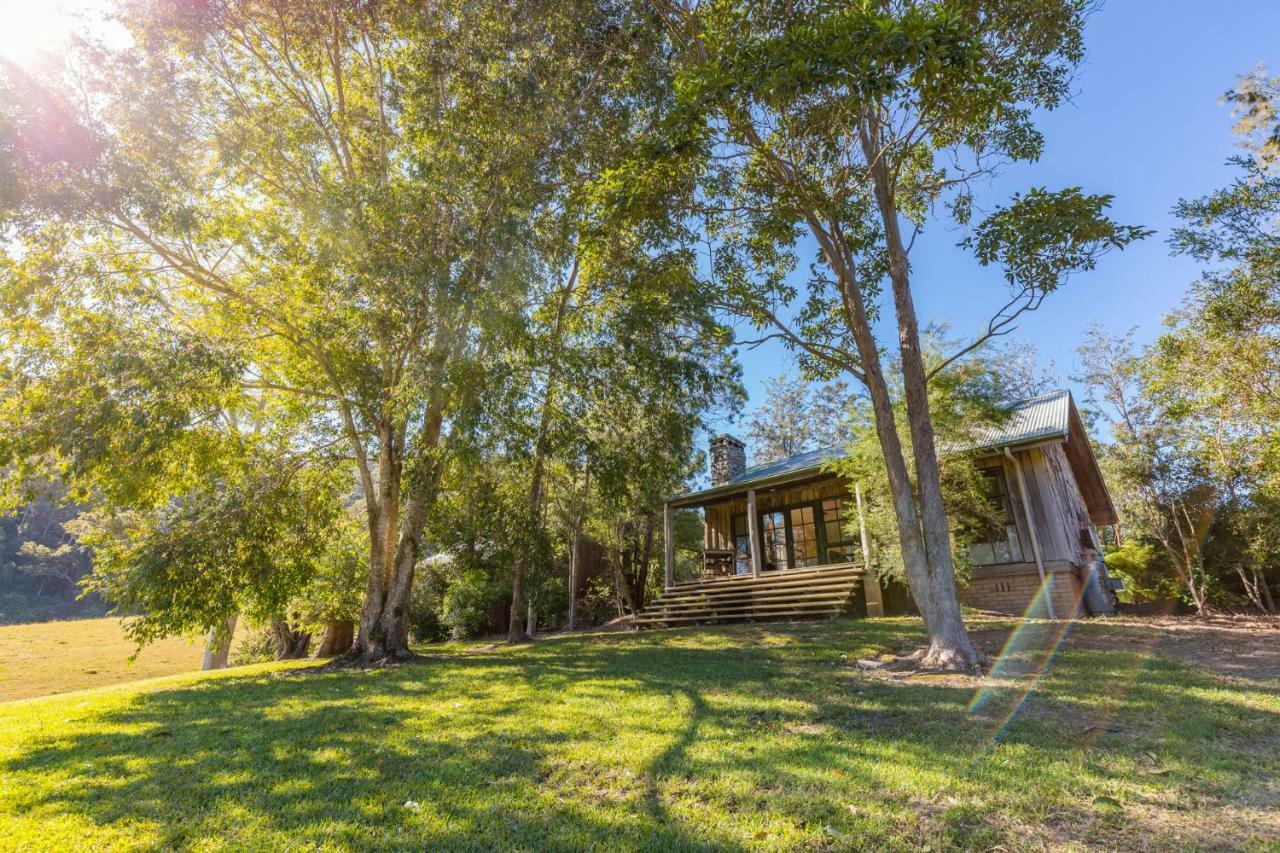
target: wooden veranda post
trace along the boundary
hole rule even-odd
[[[881,617],[885,615],[881,588],[878,578],[871,565],[870,550],[867,533],[865,515],[861,496],[860,485],[855,483],[855,496],[858,515],[864,574],[863,578],[864,594],[868,617]]]
[[[751,568],[753,577],[759,577],[759,565],[762,553],[760,532],[755,489],[753,489],[747,491],[747,513],[749,544],[751,556]]]
[[[664,589],[670,589],[674,583],[674,558],[675,552],[674,529],[674,511],[670,503],[665,503],[664,508]]]

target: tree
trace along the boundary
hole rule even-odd
[[[748,420],[748,439],[754,464],[762,464],[816,449],[842,446],[847,440],[848,409],[852,401],[847,384],[837,381],[816,385],[785,375],[765,379],[765,400]]]
[[[290,611],[291,600],[311,582],[340,506],[333,474],[284,465],[278,457],[257,457],[227,471],[226,477],[170,497],[164,504],[152,510],[103,508],[83,516],[78,538],[94,551],[94,568],[85,586],[113,603],[118,611],[130,615],[126,632],[140,644],[167,636],[215,630],[214,647],[225,647],[236,619],[243,614],[259,624],[281,619]]]
[[[1262,612],[1275,611],[1266,548],[1260,544],[1274,539],[1280,495],[1280,446],[1273,428],[1280,417],[1280,231],[1280,178],[1275,171],[1280,122],[1277,116],[1280,88],[1259,69],[1242,80],[1226,99],[1237,106],[1237,128],[1245,153],[1229,160],[1241,174],[1226,187],[1201,198],[1180,201],[1174,212],[1182,222],[1170,237],[1171,248],[1208,266],[1192,287],[1180,308],[1165,319],[1167,328],[1151,349],[1146,367],[1151,393],[1160,399],[1176,423],[1186,449],[1213,480],[1222,499],[1221,514],[1231,518],[1223,527],[1231,532],[1205,558],[1224,552],[1232,554],[1231,566],[1250,602]],[[1244,548],[1233,547],[1234,542],[1250,543]]]
[[[982,263],[1003,265],[1011,297],[977,337],[931,367],[926,367],[913,297],[909,253],[926,222],[944,211],[963,227],[971,224],[973,183],[1001,161],[1036,159],[1044,143],[1030,120],[1035,109],[1053,109],[1067,94],[1071,71],[1082,55],[1082,26],[1089,5],[1081,0],[967,0],[840,6],[819,3],[708,2],[655,3],[668,24],[680,67],[676,102],[651,153],[662,164],[648,181],[672,198],[672,185],[685,190],[690,210],[712,242],[708,264],[722,288],[723,306],[798,352],[803,369],[816,379],[847,375],[866,387],[885,464],[909,585],[929,632],[923,665],[974,669],[982,659],[965,632],[955,589],[955,575],[928,394],[928,382],[974,347],[1011,329],[1022,312],[1035,309],[1073,272],[1092,268],[1101,255],[1144,234],[1105,216],[1110,197],[1034,188],[993,211],[964,242]],[[896,412],[874,324],[885,279],[895,326],[905,408]],[[789,280],[802,233],[818,245],[804,300]],[[905,449],[896,422],[906,415],[911,451]]]
[[[176,5],[138,1],[122,8],[134,45],[119,52],[84,44],[69,66],[39,77],[6,65],[2,130],[17,174],[5,184],[4,224],[11,235],[4,268],[6,427],[0,460],[18,473],[52,460],[59,476],[122,507],[151,512],[216,468],[195,446],[212,430],[251,417],[257,429],[289,436],[292,453],[312,466],[355,465],[369,533],[368,567],[355,653],[364,662],[408,655],[408,593],[444,460],[470,428],[478,391],[511,345],[538,262],[535,214],[556,202],[558,163],[578,156],[565,112],[583,103],[590,86],[581,61],[631,37],[626,10],[606,4],[349,4],[263,0]],[[207,627],[224,619],[210,606]]]
[[[968,353],[929,383],[930,407],[940,445],[952,449],[940,458],[940,478],[951,530],[954,563],[962,577],[968,569],[968,548],[993,529],[1002,530],[1005,523],[1002,507],[992,500],[987,479],[974,463],[976,451],[966,450],[979,444],[982,436],[1004,424],[1014,403],[1042,390],[1048,379],[1035,368],[1034,348],[1017,345],[999,348],[989,344]],[[903,582],[908,579],[887,472],[875,427],[874,414],[866,400],[859,400],[851,409],[849,422],[852,438],[845,443],[846,456],[829,464],[845,478],[858,484],[863,496],[863,510],[878,575]],[[930,329],[924,340],[926,363],[936,366],[957,344],[940,329]],[[860,521],[854,513],[848,513],[851,536],[861,534]],[[889,363],[890,381],[900,387],[901,375],[896,364]],[[900,424],[905,423],[903,395],[895,392]],[[902,435],[903,446],[910,446],[910,434]]]
[[[1078,352],[1082,369],[1079,379],[1089,387],[1088,405],[1093,412],[1109,419],[1114,442],[1104,451],[1103,462],[1117,495],[1121,517],[1132,523],[1131,535],[1148,535],[1158,542],[1178,578],[1188,600],[1202,616],[1208,611],[1210,590],[1201,547],[1221,498],[1216,484],[1188,446],[1177,415],[1151,387],[1142,356],[1135,353],[1131,331],[1123,336],[1110,335],[1096,326],[1090,329]]]

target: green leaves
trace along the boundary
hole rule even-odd
[[[1113,198],[1108,195],[1084,195],[1077,186],[1057,191],[1034,188],[1025,194],[1015,195],[1011,203],[994,211],[959,245],[972,250],[981,265],[999,264],[1003,267],[1006,280],[1014,289],[1041,295],[1054,292],[1071,273],[1092,270],[1101,256],[1155,233],[1139,227],[1119,225],[1105,214]]]
[[[140,644],[165,636],[202,632],[240,613],[264,621],[284,613],[290,600],[312,580],[328,539],[327,530],[342,509],[337,499],[339,478],[299,469],[296,463],[264,456],[248,459],[240,470],[173,498],[167,504],[152,511],[102,512],[86,517],[80,539],[94,550],[94,571],[85,585],[114,603],[121,612],[142,614],[128,624],[130,633]]]

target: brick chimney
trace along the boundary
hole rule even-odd
[[[745,444],[738,439],[726,433],[713,437],[710,443],[711,471],[711,483],[713,487],[721,485],[744,473],[746,469]]]

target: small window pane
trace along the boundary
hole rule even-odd
[[[827,522],[825,529],[826,539],[829,544],[839,544],[844,538],[844,532],[839,522]]]
[[[735,539],[735,561],[734,570],[737,575],[745,575],[751,573],[751,560],[749,540],[748,536],[737,536]]]

